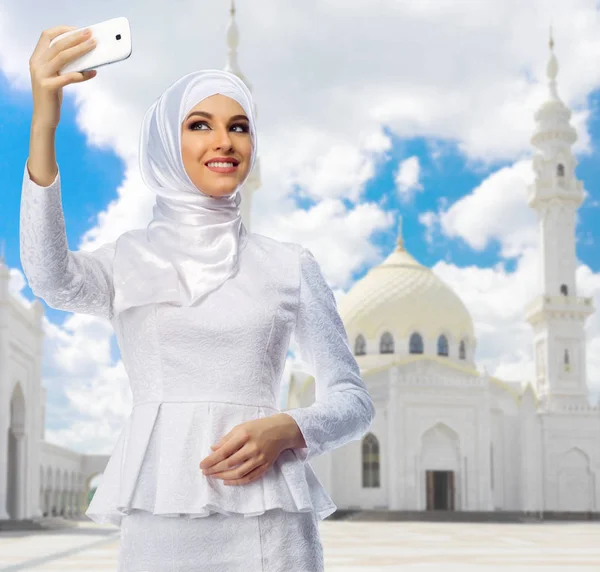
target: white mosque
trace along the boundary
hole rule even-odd
[[[477,371],[475,360],[476,339],[471,314],[458,296],[428,268],[421,265],[405,250],[400,229],[396,249],[379,265],[371,269],[342,299],[339,309],[364,380],[378,411],[367,435],[310,462],[339,509],[373,509],[393,511],[502,511],[547,512],[600,511],[600,407],[590,405],[587,385],[585,320],[594,310],[591,299],[576,295],[575,215],[584,198],[582,184],[575,177],[576,160],[571,150],[577,134],[569,122],[571,114],[556,91],[557,61],[552,51],[547,69],[551,94],[536,114],[537,126],[531,142],[537,150],[533,157],[536,179],[528,192],[529,205],[539,214],[541,260],[540,293],[525,309],[525,319],[531,324],[535,364],[535,380],[509,383]],[[83,455],[44,441],[46,392],[41,383],[43,305],[37,299],[27,309],[8,292],[9,270],[0,258],[0,519],[32,520],[51,515],[77,516],[85,513],[91,480],[104,471],[108,455]],[[290,377],[286,409],[311,405],[314,400],[314,379],[294,367]],[[236,56],[238,37],[232,0],[227,69],[249,84],[238,68]],[[250,231],[251,196],[260,186],[258,163],[244,190],[243,222]]]
[[[547,68],[550,91],[548,99],[535,114],[537,126],[531,141],[537,151],[532,158],[537,180],[528,190],[528,204],[538,214],[541,255],[540,293],[525,307],[525,318],[532,327],[535,362],[535,380],[509,383],[477,371],[474,358],[476,341],[471,315],[458,295],[405,250],[400,230],[395,251],[353,286],[338,306],[364,380],[378,410],[369,432],[361,439],[313,460],[312,465],[339,508],[420,511],[438,510],[451,511],[596,512],[600,509],[600,407],[591,405],[587,383],[585,319],[594,311],[591,298],[577,296],[575,233],[576,213],[584,198],[583,185],[575,176],[576,161],[571,149],[578,136],[569,122],[571,113],[557,95],[556,80],[558,65],[550,39],[551,53]],[[314,380],[296,372],[292,377],[288,407],[307,406],[314,400]]]

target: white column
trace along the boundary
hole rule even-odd
[[[390,369],[389,384],[389,399],[387,411],[387,422],[388,446],[385,452],[385,458],[388,464],[387,484],[388,498],[388,510],[399,510],[401,507],[401,487],[405,487],[405,479],[400,478],[401,476],[398,466],[398,462],[402,453],[398,447],[398,438],[399,429],[398,425],[403,421],[398,418],[398,389],[397,385],[398,379],[397,368]]]
[[[8,451],[8,441],[9,437],[8,426],[8,415],[4,414],[0,414],[0,466],[4,468],[0,472],[0,520],[6,520],[10,518],[7,509],[7,496],[8,474],[7,467],[9,466]],[[4,409],[4,413],[6,413],[8,409],[8,403],[6,401],[0,402],[0,406]],[[0,393],[2,388],[0,386]]]
[[[15,468],[16,472],[15,487],[15,495],[16,499],[15,508],[15,518],[20,520],[26,518],[26,495],[27,471],[26,460],[27,462],[26,451],[26,439],[23,431],[17,431],[13,430],[16,442],[15,453]]]

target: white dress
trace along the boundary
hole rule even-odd
[[[86,515],[98,523],[112,523],[123,528],[128,517],[126,549],[141,561],[143,551],[133,535],[139,529],[138,539],[152,551],[156,570],[263,570],[321,570],[322,550],[315,525],[337,509],[310,465],[311,458],[363,437],[373,421],[375,408],[361,376],[333,295],[309,249],[250,232],[240,256],[239,271],[199,305],[185,308],[166,303],[129,308],[115,316],[113,310],[112,262],[116,241],[92,251],[68,251],[59,177],[48,187],[40,187],[31,180],[25,166],[20,213],[21,264],[33,292],[54,309],[106,317],[113,326],[133,396],[133,408],[121,432]],[[308,447],[284,450],[262,478],[244,485],[224,485],[222,479],[203,475],[198,463],[214,451],[209,448],[239,423],[279,413],[280,382],[292,334],[297,341],[301,356],[315,378],[316,400],[311,406],[284,411],[295,419]],[[170,527],[181,527],[161,549],[160,535],[151,542],[142,523],[159,522],[164,526],[164,518],[171,518]],[[235,559],[229,551],[199,549],[215,539],[214,529],[230,540],[232,549],[243,546]],[[281,560],[266,567],[265,529],[269,530]],[[187,556],[187,565],[178,565],[173,553]],[[196,542],[175,546],[188,533]],[[254,568],[248,561],[252,553],[263,568]],[[164,564],[156,564],[156,552],[165,554]],[[305,544],[297,535],[317,539]]]

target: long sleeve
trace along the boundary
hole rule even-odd
[[[281,411],[294,418],[305,440],[307,447],[295,450],[303,462],[309,461],[313,457],[339,447],[350,441],[361,439],[369,428],[375,415],[375,406],[361,377],[359,368],[350,348],[346,331],[338,311],[334,295],[323,277],[319,265],[309,249],[303,248],[300,254],[301,272],[300,297],[294,334],[303,360],[309,367],[309,373],[315,377],[315,401],[311,406]]]
[[[26,161],[25,166],[20,209],[20,254],[23,271],[34,294],[42,299],[52,308],[66,311],[97,315],[111,320],[114,294],[112,278],[112,261],[114,253],[115,243],[108,243],[93,251],[69,251],[61,196],[60,171],[50,186],[43,188],[31,180]]]

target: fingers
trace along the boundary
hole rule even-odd
[[[226,470],[218,470],[211,469],[202,472],[207,476],[219,478],[225,481],[228,481],[233,484],[240,484],[254,480],[267,470],[270,465],[268,462],[260,462],[256,465],[257,459],[254,457],[250,457],[245,463]]]
[[[62,25],[44,30],[41,34],[33,53],[34,56],[46,50],[53,39],[63,33],[77,29],[75,26]]]
[[[76,29],[78,27],[67,25],[60,25],[45,30],[42,32],[41,37],[47,37],[50,41],[62,33]]]
[[[75,83],[80,83],[91,79],[96,76],[96,70],[90,70],[85,72],[74,72],[67,74],[62,75],[56,78],[57,84],[63,87],[68,84]]]
[[[68,63],[77,58],[94,49],[96,44],[95,39],[87,37],[82,34],[74,34],[56,43],[46,53],[48,70],[51,76],[55,74]]]
[[[260,465],[242,477],[237,479],[224,479],[224,485],[241,485],[250,483],[259,479],[266,473],[270,466],[268,463],[263,463],[265,464]]]

